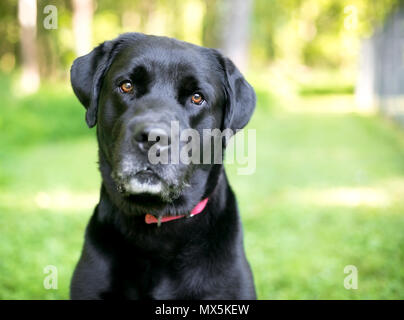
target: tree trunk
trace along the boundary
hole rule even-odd
[[[249,52],[250,30],[249,31],[252,10],[253,6],[253,0],[224,0],[218,3],[219,7],[221,26],[219,29],[221,30],[220,49],[222,49],[223,53],[232,59],[235,64],[243,71],[247,68]]]
[[[37,8],[36,0],[18,0],[18,16],[20,27],[20,36],[22,67],[21,86],[21,90],[26,93],[32,93],[38,90],[40,82],[40,77],[37,56],[36,30]]]
[[[92,23],[94,7],[93,0],[72,0],[73,8],[73,28],[75,39],[75,48],[77,56],[80,56],[88,53],[92,48]]]

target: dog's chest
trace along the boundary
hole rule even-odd
[[[155,300],[166,299],[202,299],[214,292],[220,291],[221,283],[226,277],[226,273],[222,274],[217,270],[212,270],[212,266],[208,267],[206,257],[196,257],[193,255],[179,255],[172,259],[168,260],[152,258],[147,258],[143,255],[132,255],[138,258],[128,259],[127,255],[124,261],[115,256],[113,265],[116,267],[111,269],[111,280],[110,292],[119,292],[123,293],[125,299],[151,299]]]
[[[206,277],[205,273],[197,268],[180,268],[176,265],[165,264],[167,265],[149,266],[140,270],[138,269],[133,273],[120,279],[125,282],[117,286],[119,287],[124,285],[127,299],[151,299],[155,300],[168,299],[199,299],[203,298],[210,287],[209,281]]]

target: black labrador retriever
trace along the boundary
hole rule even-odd
[[[86,229],[84,248],[71,282],[71,299],[255,299],[256,295],[251,271],[244,252],[242,230],[236,201],[221,163],[151,163],[148,157],[151,148],[156,147],[156,154],[174,149],[169,126],[176,121],[179,130],[192,129],[202,134],[204,129],[230,129],[234,132],[247,124],[254,110],[256,100],[254,91],[231,61],[216,50],[201,47],[173,39],[128,32],[111,41],[104,42],[88,54],[75,60],[71,69],[71,81],[74,92],[86,109],[86,121],[89,127],[97,126],[97,135],[99,146],[99,166],[102,177],[100,200]],[[227,140],[222,136],[224,146]]]

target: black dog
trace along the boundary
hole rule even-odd
[[[193,128],[202,134],[202,129],[241,129],[248,123],[255,106],[255,92],[232,62],[217,51],[168,38],[130,33],[99,45],[90,53],[75,60],[71,70],[71,81],[74,92],[86,109],[86,120],[89,127],[97,126],[99,149],[99,164],[102,177],[100,200],[86,230],[84,249],[71,281],[71,299],[256,299],[251,271],[244,252],[241,225],[235,197],[228,183],[222,164],[190,163],[151,164],[148,160],[148,150],[156,145],[159,153],[170,149],[170,122],[177,121],[180,129]],[[158,137],[153,145],[149,140],[151,133]],[[167,146],[161,143],[168,140]]]

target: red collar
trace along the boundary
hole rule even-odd
[[[160,225],[160,223],[162,223],[182,218],[186,216],[187,215],[169,216],[165,216],[158,219],[154,216],[150,214],[146,214],[145,216],[145,220],[146,224],[158,223],[156,224]],[[192,217],[198,214],[203,211],[208,201],[208,198],[205,198],[194,207],[188,217]]]

